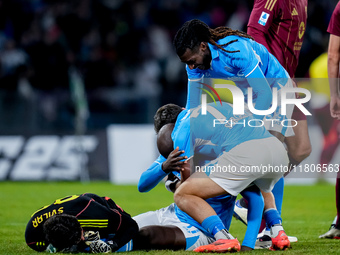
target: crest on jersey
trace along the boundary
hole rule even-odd
[[[267,22],[270,15],[270,14],[267,13],[263,11],[259,19],[258,23],[264,26],[265,26]]]

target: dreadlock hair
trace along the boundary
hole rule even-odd
[[[82,229],[76,217],[71,215],[63,214],[55,215],[46,220],[46,221],[43,225],[43,229],[45,236],[46,240],[54,246],[58,250],[69,248],[75,245],[81,241],[82,233]]]
[[[179,114],[183,109],[179,106],[175,104],[167,104],[159,108],[154,116],[154,128],[156,132],[157,135],[159,131],[164,125],[171,123],[175,123]]]
[[[208,42],[213,45],[225,52],[232,53],[239,52],[239,50],[233,51],[229,51],[223,48],[223,47],[228,45],[237,41],[237,39],[222,45],[219,45],[215,42],[230,35],[236,35],[242,37],[248,38],[254,40],[251,36],[241,31],[237,30],[232,30],[231,28],[223,26],[212,29],[205,23],[197,19],[193,19],[184,23],[182,27],[178,31],[175,36],[173,43],[177,54],[180,58],[184,53],[188,47],[191,51],[196,47],[202,42]]]

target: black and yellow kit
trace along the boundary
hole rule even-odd
[[[50,217],[57,214],[66,214],[75,216],[79,222],[84,231],[99,231],[100,238],[108,238],[115,234],[111,239],[117,246],[119,248],[131,240],[138,231],[138,226],[128,213],[124,212],[113,200],[107,197],[101,197],[97,195],[89,193],[85,193],[85,194],[69,196],[61,199],[57,199],[53,204],[45,206],[34,213],[27,225],[25,233],[26,242],[28,246],[37,251],[44,251],[48,245],[48,244],[44,237],[43,228],[44,222]]]

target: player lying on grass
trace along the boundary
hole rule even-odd
[[[137,216],[133,219],[109,198],[89,193],[79,195],[75,195],[56,200],[53,204],[43,207],[34,213],[27,225],[25,235],[26,242],[29,247],[37,251],[60,252],[82,252],[101,253],[119,251],[160,249],[170,249],[174,250],[190,248],[194,243],[205,244],[205,239],[215,241],[212,237],[197,234],[200,230],[188,224],[181,223],[175,213],[174,204],[154,212],[148,212]],[[245,194],[250,200],[262,204],[255,198],[262,199],[259,193],[253,198],[248,193],[257,193],[249,191]],[[232,207],[236,198],[230,198],[224,205],[224,207]],[[155,214],[162,215],[161,221],[155,222]],[[224,213],[231,219],[232,211]],[[196,237],[200,238],[199,242]]]
[[[233,250],[239,250],[240,245],[227,230],[214,210],[205,200],[215,196],[229,194],[236,196],[249,185],[252,181],[264,192],[271,196],[271,203],[266,203],[264,215],[270,226],[274,237],[272,241],[272,249],[284,249],[291,246],[281,224],[281,219],[275,207],[274,199],[270,191],[277,180],[281,178],[284,173],[269,170],[271,166],[285,166],[289,163],[283,144],[276,139],[263,127],[253,127],[240,125],[243,119],[246,123],[254,117],[248,112],[243,116],[233,116],[231,104],[224,103],[220,105],[207,104],[207,114],[201,114],[201,107],[190,110],[184,110],[178,115],[176,124],[173,130],[169,128],[168,134],[172,139],[175,147],[185,151],[185,155],[189,157],[193,155],[198,159],[200,154],[216,159],[207,164],[203,169],[195,164],[194,169],[199,170],[194,172],[188,179],[179,186],[174,195],[175,202],[181,210],[187,213],[199,223],[218,240],[217,243],[196,250],[218,250],[222,251]],[[248,167],[252,169],[261,166],[267,166],[268,171],[243,171]],[[236,171],[208,171],[214,167],[218,170],[218,164],[222,169],[232,166]],[[229,126],[231,117],[236,122],[240,121],[239,125]],[[213,125],[217,117],[221,125]],[[223,246],[218,239],[223,239]],[[164,128],[171,127],[168,123]]]
[[[171,123],[175,123],[178,115],[183,109],[176,105],[172,104],[168,104],[159,108],[155,115],[154,120],[155,130],[158,135],[157,143],[159,151],[163,152],[164,156],[160,155],[156,161],[142,174],[138,184],[138,188],[140,192],[147,192],[157,185],[163,179],[168,176],[166,183],[167,190],[174,192],[176,187],[185,179],[181,177],[180,170],[183,163],[182,151],[168,147],[169,141],[172,137],[166,137],[163,133],[158,131],[166,124]],[[177,205],[170,205],[169,207],[158,210],[154,212],[149,212],[133,218],[137,220],[140,227],[147,223],[158,225],[171,224],[178,227],[181,231],[177,231],[178,235],[176,239],[182,240],[182,248],[188,250],[192,250],[201,245],[212,243],[216,239],[197,222],[185,213],[178,209]],[[249,222],[242,245],[242,250],[254,249],[256,239],[256,235],[263,209],[263,199],[257,187],[253,185],[240,194],[250,199],[249,207],[251,208],[248,217]],[[228,195],[223,195],[206,200],[214,209],[222,220],[225,225],[229,230],[235,197]]]
[[[189,221],[188,216],[182,212],[179,216],[185,218],[183,223],[175,212],[179,210],[174,204],[156,211],[144,213],[136,216],[133,219],[108,197],[100,197],[94,194],[87,193],[80,195],[75,195],[56,200],[53,204],[43,207],[34,213],[27,225],[25,235],[27,245],[37,251],[60,252],[87,252],[98,253],[120,251],[162,249],[177,250],[181,249],[192,250],[201,245],[216,241],[196,222],[192,224],[184,223]],[[263,203],[259,190],[254,187],[242,194],[249,199],[251,208],[255,205],[255,209],[249,209],[249,222],[252,227],[253,218],[257,217]],[[215,199],[215,203],[219,203],[218,211],[225,223],[229,227],[233,211],[232,210],[235,201],[235,197],[228,196]],[[243,244],[253,245],[256,240],[247,238],[247,233]],[[137,223],[139,227],[138,232]]]
[[[175,250],[182,249],[191,250],[201,245],[216,241],[203,230],[197,222],[190,224],[184,222],[189,222],[188,216],[182,212],[179,216],[184,217],[185,221],[181,222],[174,204],[156,211],[137,215],[133,219],[109,198],[99,196],[94,194],[86,193],[87,194],[69,196],[62,199],[57,199],[53,204],[43,207],[34,213],[27,225],[25,235],[27,245],[36,251],[63,252],[89,252],[96,253],[120,251],[160,249],[168,249]],[[227,226],[229,227],[233,211],[233,205],[235,201],[235,197],[228,196],[227,198],[222,197],[215,200],[216,205],[220,201],[219,207],[215,207]],[[256,207],[249,210],[249,222],[251,227],[261,208],[262,198],[259,191],[255,189],[243,192],[244,196],[250,200],[250,208]],[[254,245],[255,239],[245,238],[244,244]]]
[[[26,228],[25,235],[26,242],[29,247],[37,251],[44,251],[47,249],[51,251],[94,252],[115,251],[119,249],[124,250],[128,249],[132,238],[136,237],[138,230],[137,223],[111,199],[107,197],[101,197],[97,195],[89,193],[84,193],[86,194],[69,196],[62,199],[58,199],[50,205],[43,207],[34,213],[28,223]],[[106,239],[106,242],[101,239]]]

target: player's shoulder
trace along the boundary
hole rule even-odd
[[[245,37],[237,35],[229,35],[225,37],[218,40],[217,43],[217,44],[222,45],[226,45],[226,46],[222,46],[227,50],[231,50],[228,48],[233,48],[232,47],[236,48],[240,45],[247,45],[249,39]],[[228,47],[226,48],[224,47]]]
[[[274,0],[276,1],[270,0],[255,0],[254,3],[253,8],[253,12],[263,12],[270,13],[284,5],[288,3],[292,1],[288,0]]]
[[[302,0],[296,1],[288,0],[277,0],[271,7],[269,4],[267,8],[270,8],[271,11],[275,11],[277,14],[278,15],[283,15],[283,11],[284,12],[288,13],[285,15],[290,15],[295,16],[300,15],[296,12],[298,12],[298,10],[302,10],[307,12],[308,0]],[[300,14],[301,15],[302,15],[301,13]]]
[[[338,2],[338,3],[335,7],[333,13],[337,15],[340,15],[340,2]]]
[[[223,56],[224,55],[228,57],[227,58],[231,60],[234,59],[246,59],[249,54],[250,51],[251,53],[252,45],[249,40],[251,39],[245,37],[234,35],[229,35],[222,39],[218,40],[217,44],[221,45],[226,51],[222,51]]]
[[[230,44],[223,48],[231,53],[227,53],[223,52],[223,54],[227,57],[225,57],[221,60],[227,65],[229,65],[236,68],[243,69],[247,68],[252,61],[254,57],[254,46],[252,42],[251,43],[251,39],[240,36],[229,36],[228,35]]]

